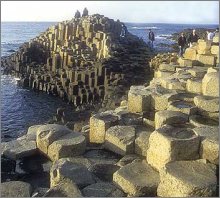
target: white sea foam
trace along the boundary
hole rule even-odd
[[[131,29],[137,29],[142,30],[147,29],[145,30],[152,29],[159,29],[159,28],[154,26],[150,27],[146,26],[148,27],[141,27],[133,26],[135,27],[131,27]]]

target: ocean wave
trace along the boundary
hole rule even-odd
[[[145,30],[152,29],[161,29],[159,28],[154,26],[150,27],[146,26],[148,27],[141,27],[133,26],[135,27],[131,27],[131,29]]]

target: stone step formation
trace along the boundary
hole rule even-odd
[[[128,95],[128,101],[122,101],[120,107],[113,110],[98,113],[90,117],[89,125],[83,126],[77,133],[64,126],[56,124],[37,125],[29,128],[27,134],[11,142],[2,143],[2,164],[3,176],[7,178],[4,174],[9,175],[17,171],[16,162],[25,158],[31,164],[30,156],[36,156],[35,160],[43,155],[52,162],[47,170],[48,184],[41,187],[32,185],[28,182],[21,179],[13,179],[2,184],[2,193],[6,196],[25,195],[53,197],[64,196],[69,197],[88,196],[99,197],[103,196],[118,197],[128,196],[133,197],[143,196],[178,197],[213,197],[218,196],[219,145],[218,141],[219,137],[219,91],[218,87],[219,81],[219,68],[215,65],[194,65],[193,59],[185,59],[190,56],[189,52],[194,53],[194,49],[198,49],[207,41],[201,41],[185,51],[184,58],[179,58],[174,54],[169,54],[158,55],[150,61],[155,75],[149,86],[131,86]],[[214,41],[206,50],[210,57],[216,59],[218,55],[212,54],[212,46],[216,46],[217,36]],[[59,109],[58,114],[62,113],[63,109]],[[29,165],[29,171],[34,168]],[[18,193],[17,188],[23,188]]]
[[[1,60],[2,65],[6,73],[11,73],[17,77],[21,78],[21,84],[32,89],[49,93],[60,97],[74,104],[74,106],[79,106],[85,104],[103,101],[104,97],[111,92],[107,91],[113,89],[118,86],[128,87],[136,82],[142,81],[146,81],[144,74],[148,72],[149,68],[148,61],[150,57],[151,53],[146,44],[137,37],[127,32],[125,37],[121,36],[122,28],[122,23],[98,14],[92,15],[88,15],[88,11],[84,10],[82,17],[78,11],[72,20],[60,22],[56,25],[52,26],[35,38],[22,45],[19,50],[8,57]]]
[[[219,167],[219,87],[219,68],[216,64],[218,53],[213,53],[213,45],[215,49],[218,41],[217,35],[211,44],[201,40],[185,51],[184,58],[180,58],[175,54],[160,54],[151,59],[151,68],[154,72],[154,76],[149,85],[135,85],[130,87],[127,100],[121,101],[120,106],[113,110],[97,113],[91,116],[88,125],[74,127],[75,131],[71,130],[72,126],[55,124],[36,125],[29,128],[27,134],[13,141],[3,143],[1,152],[3,176],[2,195],[9,196],[79,197],[83,196],[100,197],[121,197],[125,196],[134,197],[153,196],[166,197],[218,197],[219,179],[218,171]],[[47,173],[40,184],[16,175],[18,170],[17,162],[20,160],[32,176],[37,171],[37,181],[39,181],[39,172]],[[40,172],[36,167],[35,160],[39,160]],[[206,46],[204,52],[200,52],[201,46]],[[64,110],[60,109],[56,114],[62,114]],[[47,161],[40,160],[43,155]]]

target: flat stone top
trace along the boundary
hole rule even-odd
[[[217,181],[216,174],[215,176],[216,169],[215,171],[215,166],[211,165],[212,164],[207,164],[195,161],[174,161],[176,162],[172,162],[165,165],[165,172],[175,177],[179,180],[181,180],[185,183],[186,182],[196,187],[198,186],[203,187],[207,186],[211,184],[215,184]]]
[[[129,93],[135,95],[147,96],[151,94],[151,91],[146,88],[148,87],[142,86],[131,86],[130,89]]]
[[[182,121],[186,121],[188,120],[188,116],[185,114],[179,111],[164,110],[162,110],[158,112],[157,111],[155,115],[166,118],[179,117],[180,117],[184,120]]]
[[[131,126],[121,126],[117,125],[117,126],[110,127],[106,132],[106,136],[109,135],[117,138],[124,143],[127,143],[134,140],[135,138],[135,128]]]
[[[93,118],[94,118],[105,121],[106,122],[114,122],[118,120],[118,116],[115,115],[114,112],[109,112],[111,111],[107,112],[109,111],[105,112],[99,113],[93,116]]]
[[[144,162],[134,162],[124,166],[117,171],[117,174],[124,178],[126,180],[132,183],[136,186],[149,186],[157,185],[159,182],[159,174],[148,164]]]
[[[194,132],[198,134],[198,135],[202,137],[202,139],[207,139],[214,142],[218,142],[219,140],[219,127],[217,126],[200,126],[202,127],[197,127],[193,129]]]
[[[61,137],[59,137],[61,138],[57,140],[53,143],[64,145],[64,144],[67,145],[72,145],[73,143],[77,145],[78,144],[82,143],[85,139],[85,137],[80,133],[72,132],[70,133],[65,135]]]
[[[183,127],[185,128],[174,127],[170,125],[165,125],[155,131],[163,135],[164,136],[168,137],[170,139],[177,139],[182,140],[191,139],[199,136],[191,129],[187,128]]]
[[[218,126],[219,124],[220,123],[216,120],[211,119],[207,117],[204,117],[200,115],[194,115],[190,116],[190,121],[199,123],[200,124],[210,126]]]
[[[169,104],[178,108],[184,109],[185,108],[191,108],[195,106],[192,102],[182,101],[174,101],[171,103]]]
[[[218,97],[208,96],[203,95],[199,95],[194,97],[194,102],[195,100],[202,101],[209,101],[219,103],[219,98]]]

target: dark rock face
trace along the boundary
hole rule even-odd
[[[99,14],[88,16],[88,11],[86,8],[83,13],[83,18],[78,11],[75,17],[69,21],[65,21],[51,27],[29,42],[23,44],[18,51],[14,53],[9,57],[2,57],[1,63],[6,74],[10,73],[22,79],[21,84],[25,87],[29,87],[36,91],[43,91],[49,94],[55,95],[72,104],[76,107],[80,106],[84,106],[88,104],[95,104],[104,102],[106,106],[109,101],[108,96],[115,95],[119,98],[125,94],[125,92],[131,84],[141,83],[146,81],[146,75],[149,71],[148,60],[151,56],[146,44],[135,36],[128,33],[124,39],[120,37],[122,26],[120,21],[115,21]],[[120,87],[121,92],[117,91],[113,91]]]

